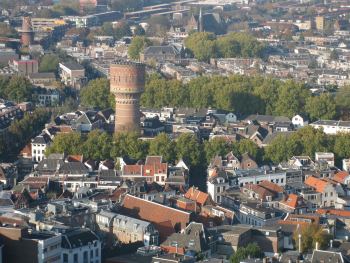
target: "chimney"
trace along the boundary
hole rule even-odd
[[[333,248],[333,240],[330,240],[330,248]]]
[[[301,242],[301,234],[298,235],[299,239],[299,246],[298,244],[299,249],[299,253],[302,253]]]
[[[319,242],[316,242],[316,246],[315,250],[319,250]]]

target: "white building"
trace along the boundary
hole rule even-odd
[[[348,171],[349,173],[350,169],[350,159],[343,159],[342,162],[342,167],[344,171]]]
[[[226,172],[222,172],[217,175],[212,176],[208,178],[207,183],[207,189],[208,193],[215,202],[219,204],[222,202],[222,196],[224,193],[229,187],[229,182],[225,173]]]
[[[45,152],[51,142],[51,139],[47,134],[43,133],[34,138],[31,143],[32,153],[32,160],[38,162],[42,161],[45,157]]]
[[[81,86],[85,80],[85,70],[83,66],[77,63],[59,63],[59,74],[62,82],[66,85],[71,86],[75,88],[80,88]]]
[[[326,152],[316,152],[315,155],[315,161],[319,163],[327,163],[329,167],[334,167],[334,153]]]
[[[329,134],[345,133],[349,133],[350,131],[350,123],[349,121],[345,121],[327,120],[320,120],[310,124],[310,125],[315,128],[320,129],[322,128],[324,133]]]
[[[296,115],[292,118],[292,123],[296,129],[297,128],[303,127],[309,124],[308,123],[308,122],[305,117],[302,116],[298,114]]]
[[[88,229],[76,229],[62,234],[62,261],[60,262],[67,263],[72,263],[70,262],[79,263],[101,263],[101,242],[98,237],[95,233]]]

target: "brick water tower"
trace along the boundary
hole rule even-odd
[[[144,90],[145,82],[145,65],[140,63],[124,61],[122,61],[110,66],[110,90],[115,96],[115,132],[135,132],[140,133],[140,97]]]
[[[21,36],[21,40],[22,46],[27,47],[32,44],[33,44],[34,40],[34,32],[32,26],[31,18],[29,17],[23,17],[22,26],[21,31],[20,29]]]

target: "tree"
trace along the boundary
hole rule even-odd
[[[150,36],[165,36],[166,34],[166,33],[170,27],[170,23],[169,19],[165,16],[151,16],[146,22],[148,23],[149,27],[147,31],[147,35]]]
[[[81,104],[85,106],[97,108],[103,110],[101,109],[106,109],[114,106],[114,97],[110,92],[109,83],[108,79],[102,78],[98,78],[100,79],[95,79],[90,81],[87,86],[82,89],[81,92]]]
[[[297,114],[301,112],[304,107],[305,103],[305,99],[310,95],[310,92],[306,89],[304,85],[297,83],[293,81],[286,81],[280,88],[279,95],[275,105],[275,115],[286,116],[290,118]]]
[[[143,52],[144,48],[145,48],[151,45],[151,41],[147,38],[142,36],[137,36],[133,38],[131,43],[128,49],[128,56],[133,59],[139,59],[140,57],[140,53]]]
[[[259,148],[252,140],[246,139],[242,139],[244,140],[239,141],[238,146],[238,150],[240,154],[241,155],[245,153],[247,153],[253,158],[256,160],[260,160],[261,158]]]
[[[83,143],[82,148],[82,152],[84,156],[84,157],[89,158],[96,160],[104,160],[110,158],[110,156],[112,145],[112,140],[111,136],[104,132],[102,132],[98,130],[94,130],[89,133],[85,142]]]
[[[81,154],[82,150],[83,140],[80,133],[76,132],[73,132],[69,133],[61,133],[55,136],[55,137],[52,143],[46,151],[45,154],[47,157],[49,154],[56,153],[64,153],[73,155],[76,154]]]
[[[168,162],[173,163],[175,163],[174,162],[176,158],[176,153],[175,148],[176,146],[174,142],[169,138],[167,134],[163,133],[162,133],[158,135],[150,142],[149,153],[151,155],[158,155],[163,156],[163,159]]]
[[[306,111],[309,115],[312,120],[323,119],[329,120],[334,118],[336,114],[336,108],[334,99],[332,95],[326,94],[324,93],[319,96],[317,96],[309,97],[306,101],[305,109]]]
[[[313,224],[302,226],[300,231],[295,231],[293,237],[295,243],[297,248],[299,249],[299,235],[301,235],[301,250],[303,253],[311,250],[315,248],[316,248],[316,243],[318,243],[319,247],[319,249],[326,249],[328,246],[329,242],[331,238],[331,235],[327,233],[318,225],[314,223]]]
[[[250,243],[245,247],[239,247],[235,253],[231,256],[230,261],[232,263],[240,263],[241,261],[241,260],[249,258],[261,258],[263,257],[263,253],[260,248],[256,243]]]
[[[350,86],[345,86],[340,88],[339,88],[336,93],[335,100],[336,106],[340,115],[345,116],[343,115],[349,115],[350,105]],[[348,117],[350,116],[346,116]]]
[[[286,161],[293,156],[297,154],[301,147],[299,142],[293,137],[292,138],[287,136],[288,135],[279,134],[265,149],[265,161],[271,161],[276,164],[280,163],[281,162]]]
[[[41,57],[40,61],[39,70],[41,72],[56,72],[58,68],[59,62],[59,58],[57,55],[53,54],[45,54],[45,55]]]
[[[350,134],[349,134],[346,133],[336,134],[334,144],[333,151],[339,161],[340,161],[345,158],[349,158],[350,154]]]
[[[226,141],[225,139],[221,138],[214,138],[214,139],[207,141],[204,142],[204,150],[206,155],[206,159],[208,163],[217,155],[220,156],[224,156],[229,152],[231,147],[232,147],[232,144]]]
[[[202,149],[197,137],[195,135],[188,133],[184,133],[179,136],[176,141],[176,155],[178,160],[181,159],[188,165],[190,166],[194,166],[199,164],[201,160],[202,154]]]
[[[214,34],[206,32],[199,32],[191,34],[186,38],[185,43],[186,48],[190,50],[193,53],[194,57],[201,61],[209,61],[210,58],[214,58],[217,57],[217,49],[215,39],[216,39]]]
[[[148,150],[148,146],[149,148],[148,142],[143,141],[139,139],[137,134],[133,132],[129,133],[117,133],[113,139],[113,143],[111,151],[111,157],[115,159],[118,157],[128,157],[132,159],[137,160],[143,159],[147,156]]]
[[[12,76],[3,91],[2,93],[6,99],[12,100],[17,102],[30,101],[32,98],[33,87],[32,85],[27,78],[20,76]]]

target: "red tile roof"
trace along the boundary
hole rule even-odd
[[[262,188],[263,187],[268,190],[276,193],[283,193],[284,191],[283,187],[280,186],[276,184],[266,180],[259,182],[259,184]]]
[[[300,199],[302,198],[295,194],[289,194],[286,200],[282,202],[284,204],[290,207],[295,209],[296,208],[297,208],[299,203],[298,201],[302,200]]]
[[[130,216],[133,216],[153,223],[160,233],[161,238],[166,238],[169,232],[170,233],[184,229],[191,220],[190,213],[173,208],[160,204],[143,199],[127,194],[124,199],[122,207],[122,211]],[[166,221],[169,221],[169,223],[165,224]]]
[[[350,211],[341,210],[335,209],[318,209],[317,208],[316,213],[322,215],[328,214],[337,216],[346,217],[350,217]]]
[[[70,162],[83,162],[83,155],[68,155],[67,157],[67,161]]]
[[[156,174],[167,174],[167,163],[158,163],[160,164],[155,163],[153,164],[149,164],[141,165],[135,164],[137,165],[125,165],[123,168],[123,175],[147,176],[151,176],[152,177]]]
[[[193,186],[186,192],[185,197],[192,200],[192,201],[196,201],[198,204],[203,205],[207,202],[209,195],[206,193],[200,191]]]
[[[349,173],[345,171],[341,171],[337,173],[336,173],[333,178],[333,180],[339,183],[342,183],[343,184],[347,176],[348,178],[349,174]]]
[[[269,196],[273,197],[275,194],[275,193],[259,185],[255,184],[248,184],[243,187],[244,188],[248,189],[259,195],[259,199],[265,201],[267,196]]]
[[[318,192],[323,193],[325,189],[328,184],[329,183],[321,179],[311,176],[310,176],[305,180],[305,184],[310,186],[314,188]]]

